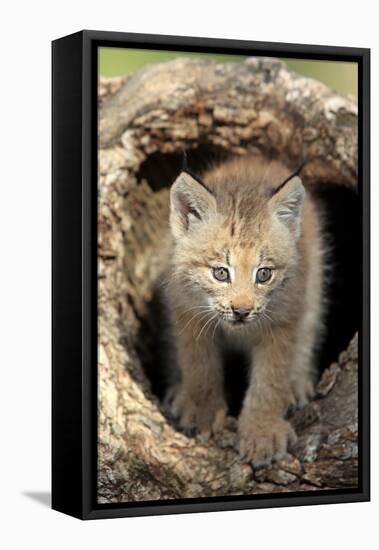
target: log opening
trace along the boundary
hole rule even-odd
[[[360,297],[356,290],[361,268],[359,231],[360,223],[359,201],[355,191],[332,183],[325,185],[315,183],[312,191],[320,203],[323,213],[323,225],[325,229],[325,245],[327,249],[327,262],[325,272],[325,293],[327,297],[327,312],[325,318],[326,332],[316,358],[318,378],[332,362],[337,360],[340,352],[346,348],[357,330],[361,304]],[[143,369],[150,381],[152,392],[162,400],[168,384],[167,354],[164,349],[167,344],[162,336],[162,316],[165,312],[160,296],[159,281],[151,281],[151,288],[158,288],[146,306],[146,314],[141,317],[136,345],[141,355]],[[188,167],[192,172],[199,175],[210,166],[222,162],[233,155],[225,149],[205,144],[197,148],[170,154],[156,153],[150,156],[141,165],[137,177],[138,181],[145,180],[153,192],[169,188],[184,166],[184,156]],[[225,386],[230,412],[233,416],[238,415],[247,385],[248,364],[243,354],[231,353],[224,358]],[[154,254],[160,255],[159,248]]]

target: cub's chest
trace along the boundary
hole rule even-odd
[[[250,356],[253,352],[256,345],[258,345],[261,340],[261,333],[258,326],[253,324],[249,325],[228,328],[226,327],[219,331],[217,343],[220,348],[222,353],[227,353],[228,351],[232,351],[238,353],[246,354]]]

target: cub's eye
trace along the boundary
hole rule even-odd
[[[212,268],[212,272],[215,279],[222,282],[230,282],[230,275],[228,269],[224,267],[214,267],[216,268]]]
[[[258,270],[256,274],[256,282],[259,283],[264,283],[270,280],[272,276],[272,269],[265,267],[258,269]]]

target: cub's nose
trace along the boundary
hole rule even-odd
[[[251,308],[238,307],[236,308],[232,306],[232,308],[234,316],[235,319],[241,321],[245,319],[249,314],[251,312]]]

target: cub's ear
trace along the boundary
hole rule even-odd
[[[269,202],[271,210],[277,218],[289,227],[293,232],[296,239],[300,236],[302,218],[305,195],[305,190],[301,180],[298,176],[295,176],[283,184],[275,191]]]
[[[179,238],[189,231],[198,227],[203,223],[207,221],[212,214],[216,212],[216,202],[215,198],[209,190],[200,182],[187,172],[183,171],[178,176],[171,188],[170,197],[170,204],[171,208],[170,219],[171,230],[175,238]]]

